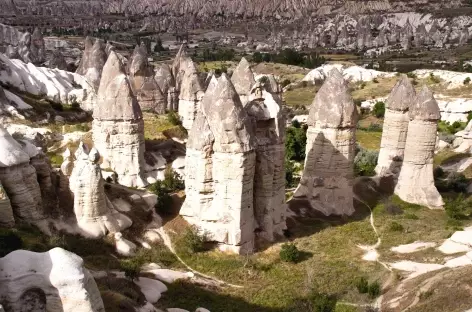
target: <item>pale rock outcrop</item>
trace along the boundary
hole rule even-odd
[[[96,282],[90,273],[84,266],[83,259],[76,255],[61,248],[54,248],[47,252],[39,253],[23,250],[17,250],[0,259],[0,297],[4,306],[9,308],[5,311],[51,311],[74,312],[106,312]]]
[[[58,212],[58,204],[54,177],[52,173],[52,168],[48,158],[42,151],[33,144],[27,140],[20,140],[18,141],[30,158],[30,164],[35,168],[38,182],[40,187],[43,204],[44,216],[57,216]]]
[[[408,128],[409,118],[408,111],[410,107],[415,99],[415,91],[410,81],[406,76],[402,76],[400,80],[396,84],[390,94],[386,102],[386,108],[380,150],[377,165],[375,169],[377,175],[384,176],[392,174],[397,178],[402,165]]]
[[[462,153],[467,152],[471,152],[472,144],[472,119],[467,125],[465,129],[455,134],[456,138],[454,142],[455,145],[457,146],[454,151],[457,152]]]
[[[433,172],[433,160],[436,141],[437,124],[440,117],[439,107],[431,91],[425,86],[418,95],[410,109],[409,115],[410,119],[405,147],[404,158],[403,163],[395,190],[395,193],[403,200],[407,202],[426,206],[433,209],[441,208],[444,204],[441,196],[435,186]]]
[[[290,203],[298,206],[307,204],[309,208],[319,211],[326,215],[350,215],[354,214],[353,199],[353,163],[355,155],[355,130],[358,118],[356,107],[348,91],[347,85],[338,69],[333,69],[326,81],[316,95],[309,112],[305,164],[301,180]]]
[[[255,138],[250,120],[233,85],[224,73],[219,79],[218,83],[210,83],[202,103],[202,107],[198,112],[197,117],[189,134],[186,157],[186,199],[180,212],[189,223],[194,224],[210,234],[212,240],[220,243],[220,248],[242,254],[251,253],[254,248],[254,233],[255,225],[253,205],[253,191],[255,167]]]
[[[183,76],[180,88],[178,111],[180,117],[182,121],[182,126],[189,131],[192,127],[192,125],[196,117],[197,111],[199,111],[201,102],[205,89],[200,81],[198,73],[194,63],[190,59],[186,64],[185,70],[180,66],[180,71],[184,70]]]
[[[266,83],[264,85],[258,81],[253,88],[249,97],[249,101],[245,108],[249,116],[252,120],[255,131],[256,153],[256,161],[254,183],[254,212],[258,237],[264,238],[265,240],[274,241],[276,235],[281,236],[286,228],[285,218],[286,214],[285,193],[285,171],[284,167],[285,151],[285,120],[281,108],[281,99],[278,93],[280,89],[273,75],[269,75]]]
[[[166,104],[166,100],[158,84],[154,78],[154,72],[153,67],[149,64],[146,49],[144,46],[136,46],[130,60],[128,70],[131,87],[135,95],[142,110],[151,111],[161,114],[165,113]]]
[[[188,66],[189,66],[188,63],[193,63],[191,59],[187,56],[183,45],[181,45],[177,54],[176,55],[172,64],[172,73],[175,80],[175,85],[178,93],[179,92],[180,92],[181,85],[182,83],[183,77]]]
[[[71,192],[69,180],[73,170],[74,166],[74,158],[68,147],[63,154],[63,162],[58,173],[58,186],[57,190],[58,200],[58,204],[61,209],[59,209],[60,217],[66,219],[70,217],[74,216],[74,206],[73,193]]]
[[[97,91],[100,83],[102,73],[107,57],[106,46],[104,41],[100,39],[96,39],[94,44],[91,38],[87,37],[85,41],[85,49],[80,63],[78,69],[77,67],[76,73],[85,76],[87,80],[91,83]]]
[[[171,68],[167,64],[163,64],[157,68],[155,74],[155,79],[166,99],[166,110],[171,111],[178,111],[178,93],[176,87],[175,81],[173,76]]]
[[[48,67],[53,69],[55,68],[61,70],[66,70],[68,69],[68,65],[64,57],[60,51],[58,50],[54,50],[52,55],[49,61]]]
[[[102,168],[111,168],[118,176],[118,182],[126,186],[141,187],[147,185],[143,176],[143,168],[145,167],[144,154],[144,127],[141,109],[132,91],[122,63],[116,52],[112,51],[105,65],[98,93],[98,104],[95,106],[93,114],[94,119],[92,128],[94,145],[101,154],[103,159]]]
[[[15,218],[29,222],[34,222],[44,218],[43,211],[40,187],[38,183],[36,171],[34,167],[30,164],[30,156],[24,151],[22,147],[4,128],[0,126],[0,180],[7,195],[9,197]]]
[[[44,62],[46,57],[45,46],[45,42],[41,31],[39,28],[35,28],[31,36],[31,43],[30,50],[34,60],[34,63],[42,63]]]
[[[123,256],[129,257],[134,255],[136,252],[137,247],[135,244],[124,238],[123,239],[122,233],[118,232],[117,234],[116,232],[114,236],[115,240],[115,246],[117,253]]]
[[[98,163],[100,156],[94,147],[90,152],[82,142],[78,148],[75,155],[76,160],[70,178],[70,188],[74,196],[74,211],[76,218],[78,227],[82,230],[84,235],[95,238],[104,236],[109,232],[116,233],[131,226],[132,222],[129,218],[115,210],[110,200],[106,196],[104,188],[104,181],[101,174],[101,170]]]
[[[3,227],[13,227],[15,223],[14,217],[13,214],[13,210],[9,199],[3,187],[0,182],[0,226]]]
[[[231,78],[231,80],[236,90],[240,97],[242,105],[244,106],[247,104],[250,94],[251,90],[255,83],[254,75],[251,69],[249,62],[243,57],[235,69]]]

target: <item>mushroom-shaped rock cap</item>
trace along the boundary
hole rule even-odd
[[[7,130],[0,125],[0,168],[8,167],[30,162],[30,158],[28,154],[24,151],[22,147],[10,134]]]
[[[243,57],[238,65],[234,71],[231,80],[233,85],[239,95],[248,95],[251,89],[255,82],[254,75],[251,69],[248,61]]]
[[[198,92],[202,92],[205,90],[201,82],[196,68],[192,60],[186,65],[188,65],[183,76],[182,81],[181,89],[179,98],[185,100],[196,100],[198,96]]]
[[[433,95],[432,91],[425,85],[421,90],[416,97],[416,99],[413,104],[410,108],[410,119],[424,120],[428,120],[435,121],[439,120],[441,116],[440,111],[438,104]]]
[[[387,108],[397,111],[407,111],[415,100],[416,95],[413,86],[410,81],[406,75],[402,75],[402,76],[395,85],[390,94],[386,102]]]
[[[95,105],[93,115],[95,119],[104,120],[116,120],[120,121],[125,120],[135,120],[142,119],[142,113],[139,105],[133,93],[128,79],[124,71],[123,65],[119,57],[115,51],[111,51],[103,70],[97,97],[97,105]]]
[[[218,152],[231,153],[238,153],[250,151],[254,149],[254,136],[251,131],[251,124],[246,112],[243,107],[238,94],[230,80],[224,73],[219,79],[217,84],[213,91],[212,101],[206,101],[202,103],[204,115],[205,115],[212,133],[215,139],[215,143],[213,149]]]
[[[337,68],[333,68],[329,74],[328,77],[316,95],[310,109],[309,115],[307,123],[311,126],[315,126],[323,128],[334,128],[355,127],[358,119],[357,110],[351,96],[348,91],[348,88],[342,75]]]

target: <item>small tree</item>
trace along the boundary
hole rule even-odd
[[[468,77],[464,79],[463,84],[466,85],[470,84],[471,80],[471,79],[472,78]]]
[[[280,259],[285,262],[289,262],[296,263],[300,260],[301,254],[297,247],[296,248],[295,244],[290,243],[286,243],[288,244],[283,244],[279,253]]]
[[[374,106],[372,111],[373,115],[377,117],[378,118],[383,118],[385,114],[385,103],[381,101],[377,102],[376,102]]]

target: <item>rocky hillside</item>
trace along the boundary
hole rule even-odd
[[[24,0],[17,1],[3,0],[0,3],[0,10],[6,14],[37,14],[72,15],[102,13],[124,13],[139,14],[148,13],[175,16],[190,14],[200,18],[217,16],[262,17],[270,19],[291,19],[309,16],[344,13],[359,14],[377,12],[398,12],[416,10],[427,12],[460,7],[465,4],[462,0],[440,1],[417,0],[411,1],[379,0],[359,1],[337,0],[316,0],[312,1],[298,0],[279,0],[275,1],[269,0],[239,0],[235,1],[223,0],[186,0],[182,1],[174,0],[137,0],[93,1],[74,1]]]

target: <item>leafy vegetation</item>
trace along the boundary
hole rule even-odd
[[[355,157],[354,162],[354,171],[357,176],[375,176],[375,166],[376,168],[379,152],[365,149],[358,145],[358,151]]]
[[[404,231],[404,227],[399,223],[394,221],[392,221],[389,226],[389,230],[392,231],[396,232],[400,232]]]
[[[180,252],[181,251],[188,253],[195,253],[202,252],[206,250],[206,244],[208,240],[208,235],[204,232],[201,231],[198,227],[194,226],[189,226],[185,231],[183,236],[176,242]]]
[[[471,79],[472,78],[468,77],[464,79],[463,84],[466,85],[470,84],[471,80]]]
[[[252,61],[256,63],[266,62],[279,63],[283,64],[299,66],[307,68],[315,68],[322,65],[327,61],[324,57],[315,52],[306,53],[297,51],[293,49],[285,49],[280,52],[276,53],[267,53],[255,52],[252,57]]]
[[[158,180],[148,188],[149,191],[157,195],[157,202],[155,206],[156,212],[161,214],[166,215],[172,214],[173,210],[173,201],[171,193],[186,189],[185,188],[185,185],[179,174],[177,172],[173,171],[171,167],[167,167],[164,174],[164,180],[160,181]]]
[[[464,130],[467,125],[465,122],[462,122],[456,121],[453,123],[452,124],[448,122],[440,120],[438,124],[438,131],[441,133],[455,134],[456,133],[459,131]]]
[[[133,261],[133,259],[129,259],[131,260],[120,260],[120,269],[125,273],[125,277],[133,281],[138,279],[141,272],[141,265],[142,264],[137,261]]]
[[[368,292],[369,288],[369,284],[367,279],[363,276],[357,279],[355,283],[355,286],[359,293],[364,294]]]
[[[381,101],[377,101],[379,102],[376,102],[372,110],[372,114],[378,118],[383,118],[385,114],[385,103]]]
[[[305,148],[307,139],[306,134],[308,128],[307,125],[301,126],[299,122],[295,120],[292,124],[292,126],[287,128],[286,133],[285,147],[286,151],[286,157],[288,160],[301,161],[305,160]]]
[[[450,199],[446,199],[445,206],[445,211],[449,218],[456,220],[463,220],[469,218],[472,212],[472,205],[471,201],[465,198],[463,194],[459,194],[456,198]]]
[[[281,260],[285,262],[289,262],[296,263],[300,260],[301,256],[301,254],[295,244],[291,243],[282,244],[279,254]]]

